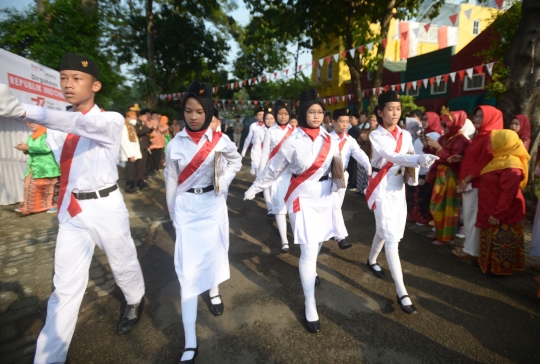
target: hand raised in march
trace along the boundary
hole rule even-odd
[[[8,86],[4,84],[0,84],[0,117],[23,117],[26,115],[26,111],[24,107],[15,96],[12,95]]]
[[[255,198],[256,194],[253,190],[253,187],[251,187],[245,192],[244,199],[245,200],[253,200]]]
[[[250,173],[251,175],[255,176],[257,173],[257,168],[251,168]]]
[[[418,162],[421,166],[425,168],[429,168],[435,161],[439,159],[437,156],[429,154],[423,154],[419,156]]]

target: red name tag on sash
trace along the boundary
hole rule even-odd
[[[302,183],[312,176],[315,172],[319,170],[324,163],[330,150],[331,144],[330,136],[326,136],[324,143],[314,163],[305,171],[301,174],[295,178],[294,176],[291,177],[291,181],[284,200],[287,201],[294,190]],[[298,197],[293,203],[293,211],[296,212],[300,211],[300,203]]]
[[[75,151],[80,138],[81,137],[73,134],[67,134],[61,154],[60,161],[61,176],[60,179],[60,187],[58,199],[58,213],[60,213],[62,205],[69,179],[69,175]],[[82,211],[78,202],[74,196],[70,194],[71,197],[69,203],[67,210],[72,218]]]
[[[178,183],[179,185],[190,177],[201,165],[206,159],[210,153],[218,143],[222,135],[222,132],[213,132],[212,141],[207,140],[201,148],[195,155],[185,168],[183,169],[178,178]]]
[[[376,187],[377,187],[393,165],[391,162],[387,162],[380,170],[375,177],[371,176],[369,182],[366,192],[366,200],[369,204],[369,200]],[[402,142],[402,137],[403,133],[401,133],[397,140],[395,152],[399,152],[401,150]],[[372,208],[375,209],[375,203]]]
[[[291,135],[294,130],[293,128],[288,128],[288,129],[283,138],[282,139],[271,152],[269,156],[268,161],[274,156],[276,155],[280,148],[283,142]]]

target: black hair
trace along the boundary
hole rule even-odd
[[[151,113],[150,109],[146,108],[144,109],[142,109],[139,113],[139,115],[143,115],[149,113]]]
[[[369,116],[367,112],[366,111],[362,111],[360,114],[360,116],[366,116],[364,117],[369,118]]]
[[[162,113],[161,112],[156,110],[153,110],[150,112],[153,116],[153,114],[157,114],[162,115]]]
[[[421,118],[423,114],[423,113],[420,109],[416,109],[412,111],[411,112],[409,115],[411,117],[416,117]]]

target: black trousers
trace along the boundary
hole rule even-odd
[[[352,188],[356,187],[357,170],[358,166],[357,167],[357,162],[355,159],[351,158],[348,165],[347,170],[349,174],[348,183],[347,188]]]
[[[142,160],[137,160],[134,162],[130,162],[129,159],[126,163],[125,174],[126,188],[133,188],[135,185],[135,180],[137,173],[137,167],[139,163]]]
[[[138,160],[137,163],[136,167],[137,171],[135,179],[135,181],[137,184],[145,179],[147,173],[148,155],[148,154],[147,150],[141,150],[142,158],[143,159]]]
[[[155,168],[153,157],[154,150],[150,150],[146,152],[147,156],[146,167],[146,176],[150,176],[156,169]]]
[[[153,170],[151,171],[157,171],[162,168],[162,166],[163,148],[159,148],[161,149],[153,149],[151,150],[152,154],[153,166]]]

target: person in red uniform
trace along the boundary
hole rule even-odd
[[[523,142],[526,149],[528,151],[530,150],[531,138],[531,128],[529,118],[526,114],[517,114],[512,120],[509,126],[509,129],[515,131]]]
[[[498,275],[511,275],[514,270],[524,270],[525,266],[524,247],[524,234],[525,202],[521,190],[526,187],[527,183],[529,155],[518,134],[510,130],[496,130],[491,133],[491,145],[493,153],[493,159],[482,169],[479,190],[479,206],[476,225],[480,230],[480,244],[478,262],[483,273]]]

